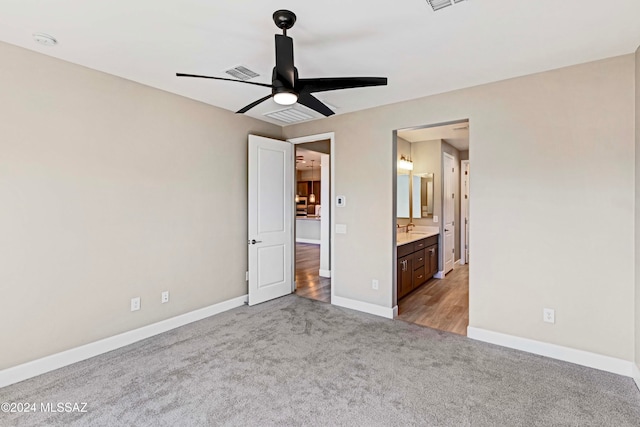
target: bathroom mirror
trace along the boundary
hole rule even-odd
[[[417,217],[415,206],[414,208],[414,217],[419,218],[433,217],[434,203],[434,173],[420,173],[422,174],[417,174],[413,177],[419,177],[420,181],[419,190],[420,188],[420,203],[419,214]]]
[[[413,218],[421,218],[421,177],[417,176],[411,175],[406,171],[399,172],[397,178],[397,218],[409,218],[410,188],[409,181],[413,178]]]

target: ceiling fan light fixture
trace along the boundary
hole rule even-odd
[[[277,92],[273,97],[274,100],[277,104],[282,105],[291,105],[296,103],[298,99],[298,95],[294,93],[290,92]]]

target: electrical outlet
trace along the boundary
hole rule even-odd
[[[372,282],[372,289],[377,290],[379,289],[379,281],[377,279],[373,279]]]
[[[544,308],[543,311],[543,321],[545,322],[554,324],[555,322],[555,311],[554,309]]]
[[[169,301],[169,291],[163,291],[161,295],[161,303],[168,303]]]
[[[136,297],[131,299],[131,311],[135,311],[140,310],[141,306],[141,299],[140,297]]]
[[[436,215],[433,216],[433,221],[434,223],[438,223],[438,216]]]

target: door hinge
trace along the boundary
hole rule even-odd
[[[468,175],[468,171],[465,170],[465,175]]]
[[[455,226],[455,222],[453,220],[451,224],[453,225],[451,226]]]
[[[468,195],[465,194],[465,199],[468,199]]]
[[[455,193],[452,193],[452,198],[455,198]]]
[[[452,168],[452,172],[455,172],[455,168]]]

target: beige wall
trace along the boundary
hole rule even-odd
[[[4,344],[0,353],[0,369],[5,368],[246,294],[246,143],[248,132],[280,137],[282,128],[6,44],[0,43],[0,94],[0,292],[0,335]],[[130,298],[142,297],[142,310],[130,312]],[[160,304],[160,293],[169,289],[171,302]]]
[[[347,207],[335,209],[336,223],[348,225],[348,234],[335,236],[335,293],[339,296],[391,308],[392,304],[393,263],[392,232],[393,130],[470,118],[470,158],[474,168],[470,211],[473,224],[469,243],[473,262],[470,268],[470,320],[471,326],[630,360],[634,358],[634,234],[629,232],[634,226],[634,55],[628,55],[343,115],[283,128],[287,138],[334,131],[336,136],[336,193],[347,196]],[[556,309],[556,325],[542,323],[543,306]],[[380,280],[379,290],[371,290],[372,277]],[[359,167],[353,167],[353,158],[357,158]]]
[[[635,245],[635,324],[635,362],[640,370],[640,47],[635,54],[635,150]],[[640,382],[640,377],[636,379]]]

